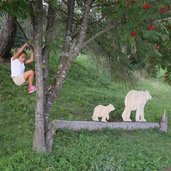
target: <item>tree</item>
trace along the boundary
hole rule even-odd
[[[51,151],[52,145],[52,133],[51,122],[49,121],[50,111],[53,104],[58,97],[59,94],[64,85],[65,80],[76,58],[83,49],[87,43],[88,43],[96,37],[108,30],[112,27],[110,27],[100,32],[85,40],[88,26],[88,22],[90,17],[90,10],[94,1],[92,0],[86,0],[79,5],[75,0],[69,0],[63,3],[66,5],[66,21],[65,19],[66,27],[66,32],[62,50],[57,68],[56,75],[56,81],[54,86],[50,94],[48,91],[48,73],[49,47],[49,43],[52,36],[53,26],[54,20],[55,10],[60,4],[53,3],[52,1],[48,3],[49,6],[48,11],[46,32],[45,37],[44,47],[42,50],[43,38],[43,14],[44,16],[42,1],[40,0],[38,1],[30,1],[30,5],[32,9],[32,21],[34,32],[34,41],[36,69],[36,84],[38,88],[37,93],[37,100],[35,112],[35,129],[33,145],[33,150],[40,152],[43,151]],[[78,9],[83,12],[79,13],[78,22],[74,20],[78,13]],[[75,33],[72,31],[75,30]]]
[[[33,144],[33,150],[40,152],[44,152],[51,149],[51,133],[49,117],[52,105],[57,98],[63,86],[68,73],[69,72],[74,61],[83,48],[84,48],[85,42],[84,42],[86,35],[90,13],[90,9],[93,2],[93,0],[86,0],[82,2],[77,3],[77,6],[81,12],[77,13],[78,11],[75,12],[76,2],[75,0],[61,1],[47,1],[48,6],[47,23],[46,30],[44,30],[45,23],[43,19],[45,18],[46,12],[43,5],[45,3],[41,0],[36,0],[28,1],[28,5],[25,0],[19,1],[19,5],[17,7],[12,1],[8,1],[5,7],[6,11],[10,12],[15,16],[17,14],[13,12],[13,10],[21,7],[25,4],[29,10],[27,10],[30,16],[32,21],[34,37],[33,38],[34,42],[35,60],[36,75],[37,95],[37,99],[35,111],[35,130]],[[49,43],[52,36],[53,27],[54,21],[55,7],[59,5],[61,2],[64,6],[66,5],[67,14],[66,17],[66,32],[65,39],[60,57],[59,65],[58,65],[56,73],[56,82],[54,87],[51,91],[50,95],[47,88],[48,86],[48,73],[49,47]],[[79,14],[78,23],[75,24],[74,17]],[[77,27],[76,36],[72,31]],[[12,11],[10,11],[11,7],[14,7]],[[44,31],[47,33],[44,35]],[[45,40],[45,42],[42,41]]]
[[[31,1],[30,4],[33,11],[32,20],[33,27],[34,31],[34,42],[36,69],[36,84],[38,88],[37,93],[37,100],[35,112],[35,129],[33,145],[33,149],[38,152],[42,152],[47,150],[51,150],[49,135],[52,132],[49,128],[49,116],[52,105],[58,96],[60,91],[63,87],[65,79],[75,59],[83,48],[83,45],[86,34],[89,17],[90,9],[93,0],[84,1],[83,9],[83,13],[82,20],[77,41],[75,45],[71,46],[72,39],[73,23],[73,17],[75,5],[75,0],[69,0],[66,2],[68,11],[67,14],[66,29],[66,33],[65,40],[62,52],[60,58],[59,65],[57,69],[56,79],[56,83],[53,90],[51,94],[48,94],[46,88],[43,84],[47,81],[46,78],[45,73],[43,69],[43,65],[48,63],[45,61],[48,60],[48,55],[45,55],[45,52],[48,51],[47,46],[42,51],[43,37],[43,7],[42,0],[35,1]],[[52,15],[52,3],[49,3],[49,11],[48,15]],[[48,17],[48,24],[50,25],[52,24],[51,17]],[[47,43],[49,38],[48,37],[50,32],[47,32],[46,39]],[[48,29],[51,28],[52,26],[46,28]]]
[[[14,38],[16,33],[17,26],[16,25],[16,17],[10,16],[10,14],[6,13],[5,12],[3,19],[2,28],[0,34],[0,57],[6,59],[4,60],[9,60],[11,55],[10,56],[10,52],[14,42]]]
[[[101,12],[103,15],[103,22],[95,29],[99,29],[99,27],[104,27],[105,23],[104,20],[118,21],[118,23],[114,29],[110,30],[104,35],[103,35],[94,40],[98,45],[105,52],[106,62],[107,60],[111,69],[111,74],[117,78],[127,80],[132,75],[132,71],[140,70],[142,69],[147,71],[150,76],[155,76],[161,67],[167,70],[166,78],[170,78],[170,58],[168,57],[171,51],[170,46],[170,37],[171,31],[170,27],[171,23],[171,19],[170,0],[160,1],[145,1],[125,0],[121,0],[114,6],[107,6],[107,1],[100,1],[106,5],[101,6]]]

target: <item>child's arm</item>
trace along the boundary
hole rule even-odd
[[[32,62],[33,62],[34,56],[34,52],[32,50],[31,53],[31,54],[29,59],[28,59],[23,63],[28,64]]]
[[[17,52],[17,53],[14,54],[12,58],[12,60],[14,60],[19,57],[19,56],[23,51],[27,45],[27,43],[26,43],[20,48],[19,49]]]

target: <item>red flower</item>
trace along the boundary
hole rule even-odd
[[[151,5],[146,3],[143,5],[143,9],[147,9],[151,8]]]
[[[165,6],[161,8],[160,11],[161,14],[167,13],[169,10],[168,6]]]
[[[135,32],[137,31],[133,31],[132,33],[131,31],[131,36],[134,38],[136,38],[137,33]]]
[[[147,27],[147,30],[154,30],[155,29],[155,25],[151,24]]]

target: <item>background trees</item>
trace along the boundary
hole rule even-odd
[[[8,1],[4,1],[0,2],[0,16],[2,23],[1,23],[2,25],[0,29],[0,43],[1,41],[0,48],[0,57],[3,58],[5,59],[3,60],[9,60],[11,56],[10,52],[14,44],[14,39],[16,34],[17,26],[17,17],[20,18],[26,18],[29,9],[26,3],[26,1],[21,1],[17,0],[14,2],[15,1],[6,0]]]
[[[16,19],[15,17],[11,17],[7,12],[5,15],[4,13],[2,27],[0,34],[1,43],[0,44],[0,56],[5,59],[10,59],[8,58],[12,55],[10,55],[10,52],[14,43],[14,39],[16,32]]]
[[[161,67],[166,69],[166,56],[168,56],[164,54],[170,53],[170,36],[171,32],[170,27],[171,20],[170,18],[171,14],[170,9],[170,1],[142,1],[141,2],[135,1],[120,1],[115,4],[110,3],[109,1],[100,1],[102,5],[100,13],[102,14],[103,18],[101,25],[96,27],[104,27],[107,21],[117,23],[115,28],[110,30],[105,34],[95,39],[95,43],[97,43],[97,49],[100,48],[106,53],[107,60],[111,69],[112,73],[114,77],[128,80],[132,73],[134,71],[142,69],[147,71],[150,76],[155,76]],[[169,58],[168,59],[168,63],[170,63]]]

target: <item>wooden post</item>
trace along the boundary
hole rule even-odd
[[[160,126],[159,131],[162,132],[167,133],[168,129],[168,119],[166,115],[166,110],[165,110],[163,115],[160,121]]]

